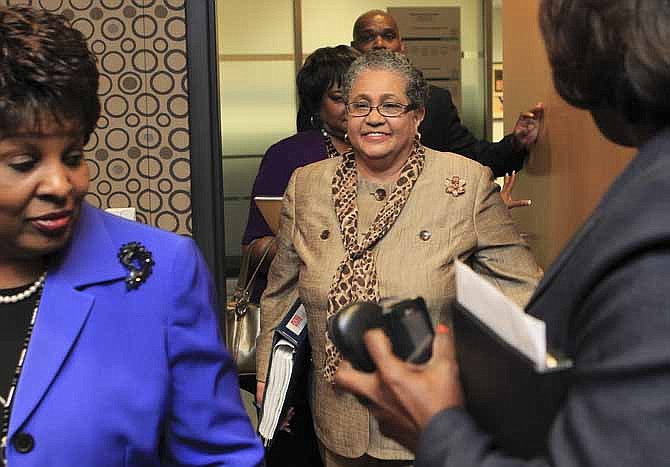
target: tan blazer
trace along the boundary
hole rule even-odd
[[[426,164],[400,216],[387,234],[375,247],[380,297],[424,297],[434,320],[448,321],[447,304],[455,296],[454,257],[465,261],[520,305],[525,305],[540,278],[541,272],[524,241],[520,237],[488,169],[469,159],[452,153],[440,153],[426,148]],[[342,456],[354,458],[365,454],[369,441],[369,411],[352,396],[337,391],[324,378],[327,295],[336,270],[345,253],[331,195],[331,181],[340,158],[317,162],[295,170],[285,193],[278,236],[278,251],[269,271],[267,288],[262,298],[261,334],[257,342],[257,368],[260,381],[266,376],[273,331],[298,294],[306,308],[315,375],[313,409],[317,435],[327,448]],[[466,182],[464,193],[456,197],[446,192],[447,181],[455,175]]]

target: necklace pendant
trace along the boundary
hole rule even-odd
[[[7,436],[2,436],[1,440],[0,441],[0,459],[2,462],[2,466],[7,466],[6,450],[7,444]]]

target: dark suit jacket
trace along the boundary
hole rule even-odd
[[[457,153],[473,159],[490,168],[497,178],[515,170],[521,169],[527,151],[514,152],[512,144],[512,136],[508,135],[498,143],[493,143],[476,139],[472,133],[462,124],[448,90],[431,85],[429,99],[426,105],[426,115],[419,128],[422,144],[437,151]]]
[[[597,209],[546,274],[526,309],[547,323],[548,343],[562,350],[575,362],[576,378],[555,420],[547,440],[547,457],[529,462],[510,459],[497,449],[463,409],[449,409],[435,416],[420,439],[416,466],[514,466],[531,465],[631,467],[667,465],[670,455],[670,279],[670,129],[644,145],[639,154],[612,186]]]

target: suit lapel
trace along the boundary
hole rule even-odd
[[[75,350],[77,338],[82,331],[95,301],[94,295],[84,291],[87,286],[98,283],[122,280],[127,273],[116,256],[120,246],[113,243],[105,226],[104,214],[84,203],[81,215],[71,241],[60,257],[56,258],[50,266],[41,300],[37,318],[15,396],[10,423],[10,436],[23,425],[45,395],[67,359]]]

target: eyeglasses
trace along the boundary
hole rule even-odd
[[[366,117],[371,113],[373,109],[377,109],[380,115],[387,117],[397,117],[409,111],[416,109],[416,104],[411,104],[405,105],[403,104],[390,102],[381,104],[377,106],[371,106],[368,102],[360,101],[356,102],[347,103],[346,107],[349,114],[354,117]]]

